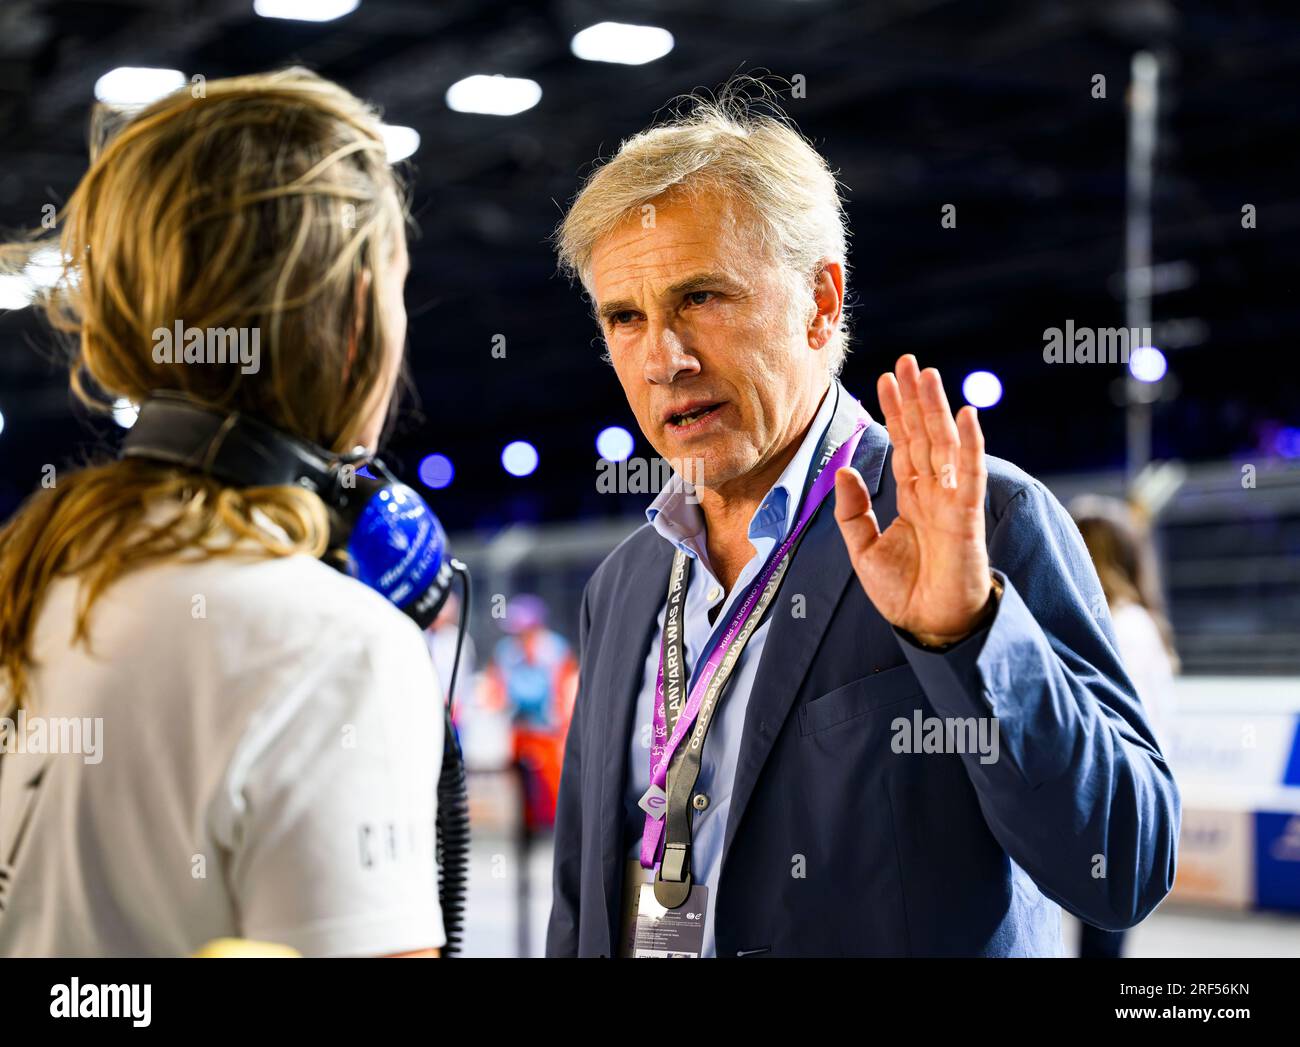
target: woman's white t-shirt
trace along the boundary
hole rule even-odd
[[[151,565],[126,574],[107,588],[90,611],[90,649],[71,642],[79,586],[71,578],[51,586],[37,623],[26,725],[8,713],[8,751],[0,762],[0,955],[184,956],[216,937],[241,937],[286,944],[309,956],[382,955],[441,946],[445,939],[437,898],[434,847],[435,796],[443,745],[440,693],[420,630],[380,595],[316,560],[301,555],[282,558],[223,557]],[[81,749],[79,753],[32,753],[31,747]],[[34,732],[43,718],[47,728],[43,747]]]
[[[1172,661],[1167,651],[1156,621],[1144,607],[1134,602],[1125,602],[1110,609],[1121,658],[1141,700],[1160,744],[1165,745],[1174,714],[1174,697],[1175,675]]]

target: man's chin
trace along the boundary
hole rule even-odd
[[[668,459],[675,473],[696,488],[707,489],[725,485],[746,472],[746,468],[735,460],[734,454],[719,453],[720,449],[701,446],[688,449]]]
[[[710,487],[726,483],[746,473],[753,465],[750,448],[743,443],[735,432],[712,433],[708,439],[677,440],[662,430],[656,433],[657,439],[649,441],[660,458],[666,461],[679,477],[697,487]]]

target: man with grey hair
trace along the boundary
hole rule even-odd
[[[603,561],[582,601],[580,686],[567,743],[557,816],[554,901],[546,947],[549,955],[1059,955],[1060,905],[1099,927],[1122,929],[1143,920],[1172,886],[1180,812],[1178,791],[1120,661],[1098,581],[1070,518],[1042,485],[1008,463],[986,456],[974,408],[952,415],[939,374],[906,355],[877,384],[888,432],[836,380],[845,352],[846,233],[836,181],[825,162],[785,119],[730,90],[628,140],[583,186],[557,234],[561,262],[589,294],[614,369],[645,437],[678,471],[646,511],[648,522]]]

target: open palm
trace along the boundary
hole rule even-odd
[[[835,514],[857,577],[874,606],[887,621],[929,645],[957,642],[978,628],[988,603],[992,584],[985,538],[984,502],[987,478],[983,437],[974,407],[963,407],[954,420],[938,371],[930,367],[921,373],[913,355],[899,359],[895,372],[881,375],[877,390],[893,447],[893,471],[896,482],[898,516],[882,534],[872,509],[866,485],[855,469],[843,468],[837,473]]]

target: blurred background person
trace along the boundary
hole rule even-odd
[[[1155,547],[1143,513],[1126,501],[1111,497],[1092,495],[1075,498],[1069,507],[1096,569],[1110,613],[1121,657],[1163,750],[1166,746],[1174,712],[1174,679],[1178,669],[1178,658],[1159,583]],[[1104,930],[1081,922],[1080,957],[1121,957],[1126,932]]]
[[[451,687],[455,668],[457,724],[459,720],[460,699],[466,692],[467,686],[474,678],[477,671],[476,650],[472,636],[466,631],[461,647],[459,662],[457,667],[456,656],[460,630],[461,601],[454,592],[449,595],[434,621],[425,631],[425,640],[435,667],[438,679],[444,689],[444,696]]]
[[[509,599],[501,626],[506,634],[497,642],[480,684],[482,736],[491,737],[488,726],[494,713],[509,724],[509,768],[517,784],[517,809],[513,820],[516,954],[523,956],[532,953],[535,882],[548,874],[535,869],[539,840],[548,837],[554,827],[565,744],[577,691],[577,663],[568,640],[547,626],[548,610],[542,597],[525,592]]]
[[[503,625],[506,635],[497,644],[485,673],[486,705],[506,710],[512,722],[512,761],[522,774],[526,795],[525,819],[532,831],[553,827],[564,746],[576,694],[577,664],[570,645],[562,635],[547,627],[547,605],[534,594],[519,594],[509,600]]]
[[[1105,496],[1084,496],[1071,501],[1070,512],[1079,527],[1103,587],[1122,657],[1162,745],[1174,715],[1174,681],[1179,665],[1173,632],[1167,617],[1159,579],[1156,554],[1150,529],[1143,513],[1127,501]]]

